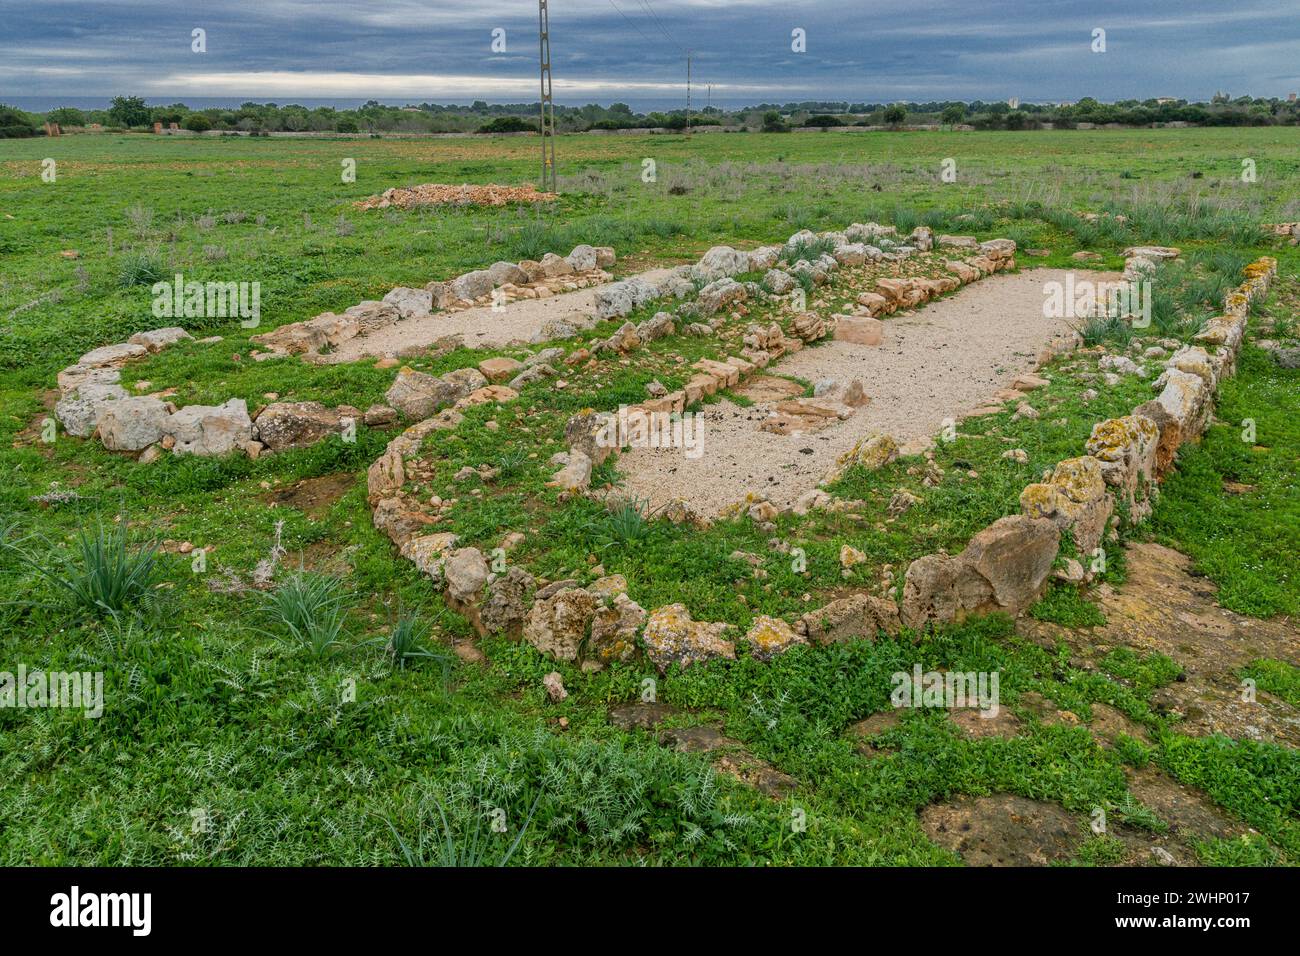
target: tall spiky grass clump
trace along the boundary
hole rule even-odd
[[[404,670],[407,665],[421,659],[433,660],[441,667],[444,683],[449,679],[452,665],[452,655],[444,648],[427,649],[421,642],[422,636],[430,631],[430,626],[417,610],[402,609],[398,614],[386,637],[382,639],[384,656],[395,669]]]
[[[1134,336],[1133,328],[1127,319],[1121,316],[1104,315],[1090,317],[1073,329],[1080,335],[1084,347],[1093,347],[1109,343],[1126,349]]]
[[[118,275],[119,283],[124,289],[142,285],[150,286],[165,279],[166,264],[158,252],[150,250],[131,253],[123,257],[119,265]]]
[[[508,864],[529,828],[541,797],[539,792],[513,840],[504,845],[504,834],[494,833],[488,826],[489,811],[479,807],[469,812],[470,821],[453,828],[442,801],[432,800],[439,816],[439,825],[436,837],[432,837],[427,829],[421,828],[415,847],[408,844],[390,821],[383,818],[396,840],[405,864],[414,867],[503,867]]]
[[[802,238],[786,246],[782,258],[793,264],[803,259],[809,262],[815,262],[824,254],[831,254],[834,250],[834,241],[828,238],[820,237]]]
[[[51,547],[46,556],[34,553],[14,543],[4,542],[5,547],[52,585],[78,615],[100,619],[110,618],[140,606],[151,593],[157,577],[157,542],[133,543],[125,522],[107,524],[101,520],[92,528],[82,528],[70,552]]]
[[[655,535],[656,527],[652,522],[657,513],[649,507],[648,501],[634,499],[615,502],[595,519],[586,523],[583,529],[587,539],[594,550],[603,551],[613,547],[631,549],[648,544]]]
[[[279,638],[286,639],[295,647],[306,651],[314,659],[324,659],[346,648],[347,593],[341,578],[309,572],[300,569],[264,596],[263,610],[274,628],[265,632]]]

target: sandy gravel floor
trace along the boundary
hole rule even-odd
[[[804,349],[770,366],[767,371],[811,381],[830,378],[844,385],[859,377],[872,401],[847,420],[812,434],[781,436],[757,430],[767,411],[761,406],[743,408],[727,400],[705,408],[701,456],[688,460],[680,449],[633,449],[619,459],[626,493],[658,505],[682,496],[703,514],[712,515],[752,491],[783,507],[816,486],[841,454],[872,432],[887,432],[901,444],[918,437],[936,435],[944,421],[983,404],[1021,372],[1032,370],[1037,354],[1055,336],[1069,330],[1072,320],[1044,318],[1044,282],[1065,280],[1066,271],[1041,269],[989,277],[909,314],[885,319],[885,339],[879,348],[834,341]],[[1119,277],[1101,273],[1088,276],[1096,281]]]
[[[482,307],[444,314],[435,314],[429,318],[404,320],[372,334],[351,339],[329,355],[329,364],[398,355],[407,349],[426,347],[449,335],[463,334],[466,347],[498,347],[517,341],[525,343],[548,321],[573,317],[585,320],[595,314],[595,295],[600,285],[540,299],[525,299],[508,304],[503,311],[494,312],[491,307]],[[669,276],[672,269],[655,269],[639,275],[653,281]]]

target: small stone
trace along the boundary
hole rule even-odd
[[[1067,583],[1078,584],[1083,582],[1085,578],[1085,572],[1081,563],[1074,559],[1066,559],[1064,566],[1054,572],[1054,577],[1057,579]]]
[[[494,383],[501,383],[506,382],[518,375],[523,368],[523,363],[508,357],[495,357],[480,362],[478,368],[488,381]]]
[[[449,596],[462,603],[475,603],[481,596],[481,591],[489,576],[488,564],[481,552],[475,548],[464,548],[451,553],[443,569]]]
[[[803,635],[799,634],[787,623],[781,619],[765,615],[760,615],[754,619],[744,638],[751,649],[751,653],[756,659],[766,661],[786,652],[797,644],[807,644],[807,638]]]
[[[905,489],[899,489],[892,494],[887,513],[892,517],[898,517],[915,505],[920,503],[921,499]]]
[[[543,677],[543,685],[551,702],[559,702],[564,700],[569,696],[567,690],[564,686],[562,676],[559,672],[553,671]]]
[[[842,402],[846,405],[851,407],[858,408],[867,405],[871,400],[866,394],[862,381],[859,379],[854,379],[846,389],[841,397]]]
[[[1023,374],[1016,377],[1013,381],[1012,388],[1021,392],[1027,392],[1048,386],[1051,383],[1043,377],[1031,374]]]
[[[841,546],[839,557],[840,563],[843,569],[847,570],[857,565],[867,561],[867,557],[864,552],[846,544]]]
[[[398,412],[389,406],[381,404],[374,404],[366,410],[363,417],[364,424],[371,427],[393,424],[398,420]]]

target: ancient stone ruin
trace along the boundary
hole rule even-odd
[[[369,468],[366,487],[374,524],[480,634],[509,633],[558,659],[595,669],[642,654],[658,668],[735,656],[738,641],[764,661],[798,644],[831,642],[996,612],[1018,615],[1041,597],[1052,575],[1080,583],[1092,577],[1080,559],[1114,536],[1121,521],[1141,522],[1181,446],[1198,438],[1210,420],[1218,381],[1233,374],[1250,304],[1266,292],[1277,262],[1260,258],[1191,343],[1166,352],[1150,398],[1126,415],[1097,422],[1079,456],[1062,461],[1020,493],[1020,512],[993,521],[956,554],[924,554],[904,569],[899,593],[852,593],[790,621],[760,614],[743,635],[723,623],[694,620],[684,603],[644,608],[619,575],[541,584],[522,566],[496,572],[486,555],[441,526],[447,503],[412,492],[432,474],[424,445],[431,434],[458,428],[473,405],[514,402],[525,387],[556,379],[564,368],[601,356],[628,356],[671,334],[711,337],[757,304],[776,305],[787,320],[749,323],[734,354],[721,350],[693,362],[684,388],[660,389],[632,407],[583,410],[569,419],[550,483],[564,497],[592,494],[591,476],[621,445],[602,437],[628,420],[672,422],[704,398],[741,386],[817,341],[877,348],[889,334],[887,319],[1015,266],[1015,242],[933,234],[926,226],[900,237],[891,227],[868,223],[820,234],[801,230],[783,244],[744,251],[721,245],[661,276],[613,280],[614,250],[580,245],[563,257],[494,265],[417,289],[398,287],[379,300],[289,324],[253,337],[268,356],[320,357],[342,343],[403,322],[431,322],[460,310],[596,288],[588,329],[660,302],[665,307],[639,322],[626,321],[607,336],[570,350],[545,337],[523,358],[499,356],[437,376],[397,364],[384,404],[368,409],[276,400],[250,412],[244,400],[178,407],[162,393],[132,394],[120,381],[128,363],[167,348],[197,345],[180,327],[152,330],[87,353],[59,374],[56,417],[68,433],[148,461],[163,455],[272,454],[308,446],[349,429],[407,423]],[[871,383],[856,379],[817,386],[813,396],[776,392],[755,429],[772,436],[816,434],[852,419],[871,402]],[[750,493],[724,513],[766,526],[784,511],[799,515],[847,507],[824,488],[850,468],[879,469],[908,453],[890,434],[864,434],[820,481],[787,506]],[[807,308],[807,291],[833,287],[847,273],[870,277],[840,314]],[[1126,250],[1125,277],[1142,277],[1180,253],[1171,247],[1141,246]],[[1026,371],[994,398],[1011,403],[1048,382]],[[707,524],[710,519],[679,499],[662,516],[679,524]],[[1106,375],[1145,374],[1145,369],[1125,356],[1105,356],[1099,365]],[[840,559],[846,569],[865,557],[846,545]],[[1076,550],[1062,562],[1062,541],[1068,538]],[[890,512],[911,504],[897,495]],[[1022,404],[1017,416],[1038,413]],[[761,282],[738,279],[758,272]]]

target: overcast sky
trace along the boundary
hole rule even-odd
[[[1300,88],[1300,12],[1294,0],[737,0],[551,0],[551,38],[556,97],[560,103],[684,101],[685,49],[693,49],[697,104],[711,93],[715,106],[816,99],[872,101],[954,99],[1062,101],[1090,95],[1105,99],[1169,95],[1204,100],[1217,91],[1282,96]],[[536,99],[538,38],[536,0],[223,0],[219,3],[153,0],[0,0],[0,101],[22,97],[97,97],[129,92],[157,99],[232,97],[267,100],[370,98],[399,102],[524,101]],[[206,53],[191,51],[193,29],[206,30]],[[492,30],[504,29],[506,52],[492,52]],[[806,31],[806,52],[791,51],[794,29]],[[1092,52],[1095,29],[1105,30],[1105,53]]]

